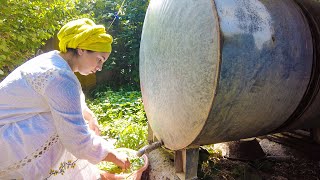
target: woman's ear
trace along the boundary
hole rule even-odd
[[[78,47],[77,52],[79,56],[83,55],[84,51],[85,50],[79,48]]]

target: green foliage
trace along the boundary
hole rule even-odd
[[[1,0],[0,13],[0,71],[4,72],[0,74],[0,79],[6,75],[19,65],[34,55],[37,49],[43,45],[47,39],[51,38],[64,23],[70,19],[80,17],[80,12],[75,7],[75,0],[51,0],[47,1],[39,0],[9,0],[5,1]]]
[[[116,139],[115,147],[124,147],[132,149],[137,150],[146,145],[147,143],[147,121],[146,116],[142,102],[141,97],[141,93],[138,91],[126,91],[122,89],[115,91],[105,87],[101,88],[94,93],[94,98],[87,102],[90,109],[98,116],[99,122],[102,126],[102,135],[106,136],[110,138]]]
[[[111,55],[105,65],[104,69],[112,71],[112,79],[110,83],[114,86],[124,86],[129,85],[138,89],[139,87],[139,50],[142,28],[145,14],[148,4],[148,0],[62,0],[51,0],[47,1],[39,0],[1,0],[0,13],[0,80],[15,68],[34,55],[37,49],[43,45],[47,39],[51,38],[67,21],[81,17],[92,17],[96,23],[105,25],[109,33],[114,37],[113,50]]]
[[[113,50],[108,60],[103,69],[112,71],[112,82],[109,83],[115,86],[124,86],[129,85],[135,87],[139,87],[139,51],[143,22],[148,4],[148,0],[112,0],[114,1],[106,0],[97,0],[93,3],[86,5],[86,8],[80,8],[85,13],[91,14],[94,16],[96,24],[104,24],[110,34],[114,37]]]

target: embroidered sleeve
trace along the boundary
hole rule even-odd
[[[49,82],[44,91],[44,95],[48,103],[52,113],[57,132],[61,141],[68,151],[74,154],[77,158],[81,159],[85,159],[92,163],[96,164],[97,163],[104,159],[108,152],[107,142],[102,138],[90,132],[82,114],[81,99],[80,101],[81,92],[81,88],[79,83],[75,76],[72,72],[62,72],[62,71]]]
[[[44,89],[49,81],[54,77],[56,76],[58,71],[56,70],[50,69],[44,72],[38,73],[36,73],[35,74],[23,72],[23,75],[28,83],[32,86],[35,91],[42,95],[43,95],[44,91]]]

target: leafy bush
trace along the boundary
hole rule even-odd
[[[142,28],[146,11],[149,1],[147,0],[96,0],[95,2],[87,4],[83,7],[80,7],[83,13],[91,14],[95,18],[95,22],[99,24],[104,24],[110,34],[114,37],[113,50],[107,62],[104,66],[104,70],[112,70],[112,79],[109,83],[114,86],[120,87],[129,85],[133,87],[139,88],[139,51]]]
[[[15,68],[34,55],[37,49],[43,45],[47,39],[51,38],[61,26],[70,19],[80,17],[80,12],[75,8],[74,1],[68,0],[51,0],[47,1],[39,0],[1,0],[0,13],[0,80]]]
[[[15,68],[34,55],[37,49],[44,45],[45,41],[53,36],[67,21],[81,17],[90,17],[98,24],[104,24],[110,34],[114,37],[113,50],[104,68],[106,70],[112,70],[112,76],[110,84],[114,86],[124,86],[129,85],[139,90],[139,50],[142,28],[145,14],[149,1],[147,0],[53,0],[46,1],[40,0],[11,0],[7,1],[1,0],[0,13],[0,80]]]
[[[147,143],[147,121],[146,116],[142,102],[141,97],[141,93],[138,91],[127,91],[122,89],[115,91],[105,87],[98,89],[94,94],[93,99],[89,99],[87,103],[89,107],[97,116],[102,127],[102,135],[111,138],[116,139],[115,147],[124,147],[132,149],[137,150],[146,145]]]

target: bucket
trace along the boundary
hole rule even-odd
[[[143,172],[146,170],[149,164],[148,159],[148,158],[145,154],[141,157],[144,161],[144,165],[138,169],[133,171],[129,173],[127,173],[115,174],[106,172],[105,175],[106,179],[111,180],[140,180]],[[137,151],[131,149],[125,148],[119,148],[115,150],[119,152],[121,152],[127,153],[127,154],[129,157],[136,156],[136,153]],[[133,165],[132,163],[131,166]]]

